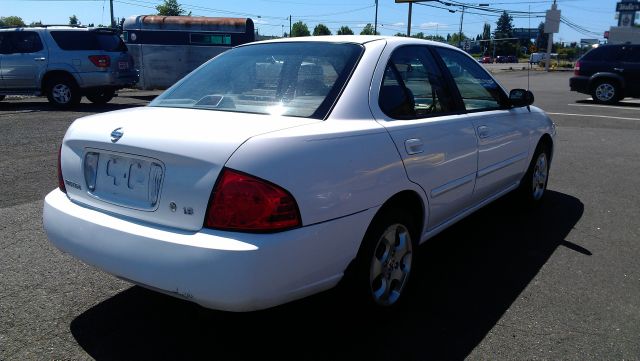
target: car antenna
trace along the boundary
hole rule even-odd
[[[527,68],[527,92],[531,91],[530,90],[530,77],[531,63],[529,60],[529,65]],[[530,33],[531,25],[531,6],[529,3],[528,8],[528,30]],[[530,105],[527,105],[527,109],[530,113],[531,111]],[[531,34],[529,34],[529,42],[531,39]]]

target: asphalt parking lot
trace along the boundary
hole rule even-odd
[[[536,211],[520,211],[509,196],[489,206],[434,238],[420,249],[420,264],[407,302],[394,312],[373,313],[349,302],[347,290],[337,289],[269,310],[243,314],[217,312],[137,287],[94,269],[62,253],[49,244],[42,229],[41,212],[44,195],[57,186],[56,161],[58,146],[71,120],[88,114],[145,105],[157,92],[124,91],[112,103],[98,107],[84,101],[75,111],[51,111],[44,98],[8,98],[0,103],[0,285],[0,360],[84,359],[388,359],[411,360],[441,359],[504,360],[640,360],[640,147],[640,100],[627,99],[617,106],[597,106],[585,95],[568,92],[569,72],[531,72],[530,83],[537,104],[548,112],[559,127],[547,198]],[[527,88],[527,71],[496,71],[496,75],[506,88]]]

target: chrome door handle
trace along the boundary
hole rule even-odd
[[[478,136],[481,139],[489,137],[489,127],[485,126],[480,126],[477,128]]]
[[[414,139],[409,139],[405,141],[405,146],[406,152],[410,155],[418,154],[424,152],[424,145],[421,139],[413,138]]]
[[[624,72],[624,69],[622,68],[614,68],[614,71],[620,72]]]
[[[33,59],[36,61],[44,61],[47,59],[44,57],[38,57]]]

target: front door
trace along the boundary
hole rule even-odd
[[[624,55],[622,65],[622,74],[625,80],[627,96],[640,97],[640,45],[625,46],[627,48]]]
[[[473,124],[478,142],[477,174],[473,196],[473,203],[478,203],[507,189],[518,182],[528,164],[529,134],[527,123],[531,113],[525,108],[509,108],[502,105],[506,103],[506,95],[491,76],[473,59],[458,51],[441,47],[435,49],[449,70],[467,112],[468,120]]]
[[[3,42],[7,43],[1,56],[1,74],[4,84],[4,88],[9,90],[28,89],[36,89],[40,87],[39,83],[40,75],[46,67],[47,53],[37,32],[31,31],[4,32],[5,38]]]
[[[425,191],[429,203],[428,210],[427,229],[432,229],[452,218],[469,207],[474,186],[477,162],[477,143],[473,125],[464,115],[456,114],[457,109],[440,71],[427,46],[404,46],[394,50],[386,64],[374,114],[379,121],[389,132],[402,158],[409,179],[420,186]]]

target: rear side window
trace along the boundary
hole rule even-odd
[[[113,33],[107,32],[81,31],[52,31],[51,34],[56,43],[61,49],[70,51],[87,50],[120,51],[125,51],[127,50],[126,46],[120,37]]]
[[[502,107],[501,102],[504,97],[506,97],[499,86],[491,76],[475,61],[459,51],[436,46],[436,50],[446,65],[458,89],[465,107],[466,111],[478,111],[498,109]]]
[[[618,61],[622,59],[624,53],[622,47],[616,46],[607,46],[594,49],[590,51],[582,57],[583,60],[592,61]]]

